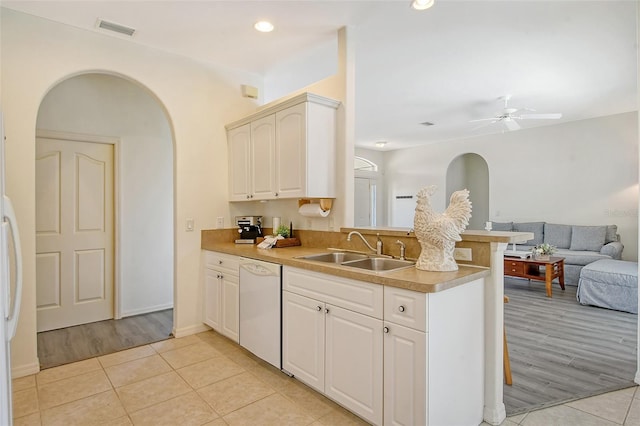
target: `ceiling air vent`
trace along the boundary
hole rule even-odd
[[[110,31],[115,32],[129,36],[133,36],[136,30],[135,29],[118,24],[101,19],[98,19],[97,27],[106,30]]]
[[[426,121],[419,124],[426,126],[431,126],[435,124],[431,122]]]

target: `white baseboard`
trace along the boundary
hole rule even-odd
[[[174,328],[173,333],[175,338],[179,338],[198,333],[207,331],[211,329],[210,327],[204,324],[196,324],[191,326],[179,328],[180,329]]]
[[[27,376],[38,373],[40,371],[40,367],[39,360],[36,359],[36,363],[26,364],[20,365],[12,368],[11,375],[12,379],[14,379]]]
[[[121,312],[121,318],[132,316],[144,314],[173,308],[173,303],[169,303],[171,304],[166,304],[147,307],[131,310],[125,312]]]

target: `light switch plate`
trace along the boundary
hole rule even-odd
[[[224,227],[224,217],[217,217],[216,222],[216,229],[223,229]]]
[[[187,217],[186,222],[185,230],[189,232],[194,231],[194,219],[190,218],[188,218]]]
[[[454,258],[455,260],[466,261],[472,261],[472,249],[470,248],[455,248],[454,251]]]

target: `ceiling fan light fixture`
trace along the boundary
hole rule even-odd
[[[411,3],[411,7],[416,10],[424,10],[428,9],[434,5],[435,0],[413,0]]]
[[[270,32],[274,30],[274,26],[271,22],[263,20],[255,23],[254,26],[255,29],[260,32],[266,32],[264,33]]]

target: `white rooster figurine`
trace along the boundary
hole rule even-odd
[[[417,195],[418,199],[414,219],[414,232],[422,248],[421,254],[416,264],[416,269],[431,271],[453,271],[458,270],[458,266],[453,257],[455,242],[461,240],[460,233],[464,231],[469,222],[471,215],[472,206],[469,200],[469,191],[465,189],[454,192],[450,198],[450,203],[445,212],[440,214],[434,212],[431,207],[429,197],[434,194],[437,188],[434,184],[420,190]]]

